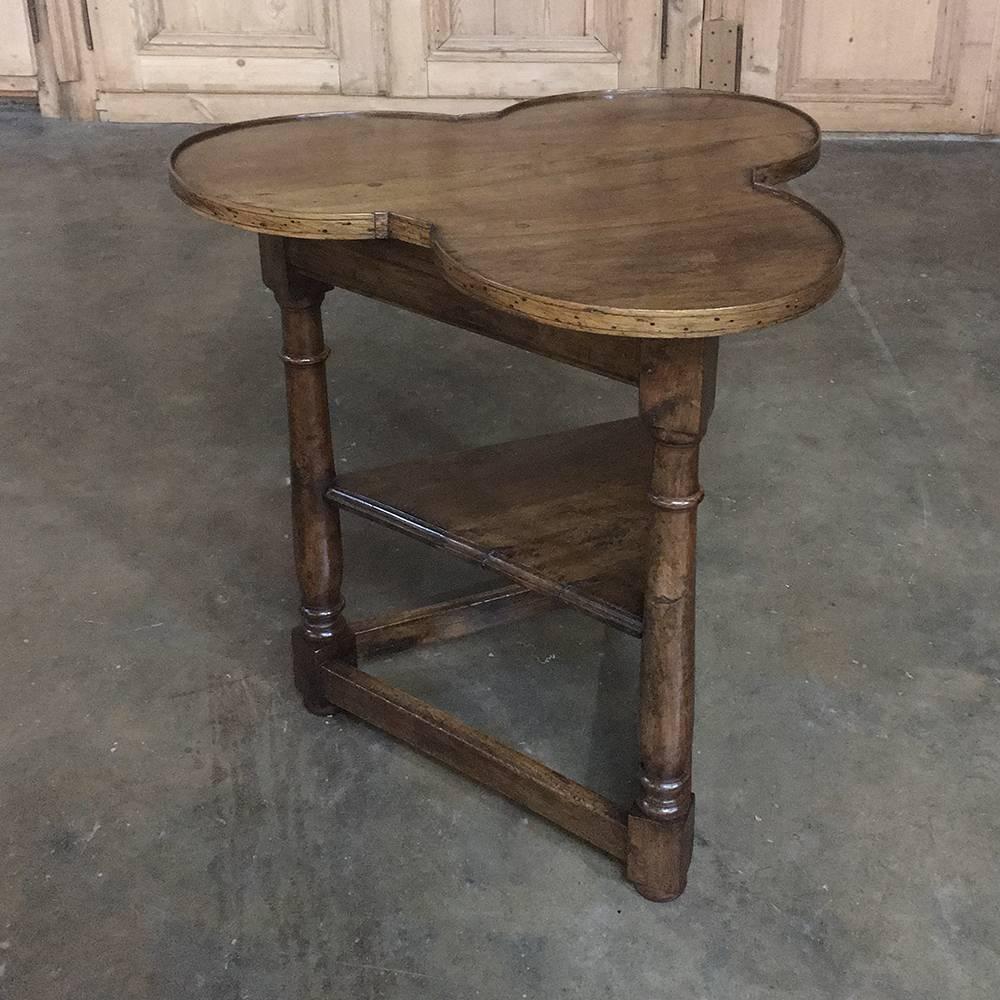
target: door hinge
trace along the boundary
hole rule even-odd
[[[716,19],[703,22],[702,39],[700,85],[701,89],[738,93],[740,89],[740,71],[742,43],[742,24],[734,20]]]

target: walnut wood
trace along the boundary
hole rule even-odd
[[[645,497],[649,474],[650,443],[637,418],[481,448],[344,476],[326,494],[334,503],[502,574],[531,589],[551,596],[634,635],[641,635],[643,556],[650,513]]]
[[[819,131],[809,117],[774,101],[693,91],[574,94],[522,103],[497,114],[466,118],[378,113],[277,119],[215,129],[181,143],[172,159],[171,184],[197,212],[260,233],[263,277],[281,305],[288,400],[295,552],[304,624],[293,632],[294,679],[308,709],[323,715],[343,708],[531,809],[624,862],[628,877],[648,899],[669,900],[684,890],[693,842],[692,760],[696,512],[699,501],[698,450],[713,406],[718,335],[771,324],[805,312],[832,294],[842,272],[843,243],[834,225],[808,204],[770,187],[807,171],[819,156]],[[319,307],[325,291],[336,284],[568,363],[639,385],[640,420],[624,421],[335,478]],[[641,637],[638,795],[628,816],[605,799],[452,717],[355,668],[358,646],[371,655],[464,634],[544,609],[564,602]],[[340,505],[511,577],[516,586],[349,626],[343,617]]]
[[[446,279],[463,293],[497,308],[555,326],[619,336],[692,337],[735,332],[792,318],[830,296],[842,275],[842,240],[832,223],[806,203],[767,186],[806,172],[819,158],[819,130],[812,118],[783,104],[744,96],[693,91],[642,91],[567,95],[523,102],[495,114],[463,118],[393,113],[341,114],[253,122],[211,130],[181,143],[172,159],[171,182],[177,194],[200,213],[250,230],[324,240],[391,239],[428,247]]]
[[[341,593],[343,558],[338,511],[325,502],[324,492],[336,479],[325,371],[326,351],[320,309],[326,288],[313,280],[299,274],[288,266],[285,239],[262,236],[260,242],[262,277],[281,307],[289,434],[294,559],[302,600],[300,608],[305,639],[330,643],[342,658],[353,659],[353,639],[343,614],[344,602]],[[313,695],[306,680],[309,655],[301,644],[294,647],[297,681],[307,703]]]
[[[289,259],[297,269],[334,286],[375,298],[565,363],[632,384],[638,384],[640,341],[628,338],[608,338],[547,326],[524,317],[494,310],[458,291],[444,279],[430,249],[393,240],[325,241],[298,239],[289,241]]]
[[[698,451],[714,402],[718,340],[714,339],[649,342],[644,343],[640,381],[640,410],[654,442],[649,499],[653,511],[648,540],[640,678],[640,792],[633,812],[642,819],[631,822],[628,873],[643,894],[663,900],[682,892],[690,853],[692,791],[691,780],[694,697],[695,563],[696,515],[702,492],[698,479]],[[645,820],[653,821],[663,829],[652,829]]]
[[[685,816],[677,822],[664,822],[651,819],[634,809],[628,814],[627,825],[628,842],[626,864],[626,876],[641,895],[658,903],[674,899],[684,891],[692,855],[694,833],[695,801],[693,795]]]
[[[296,626],[291,633],[291,647],[294,684],[302,699],[304,707],[312,714],[320,716],[332,716],[340,710],[326,699],[321,686],[322,667],[339,657],[346,663],[354,663],[357,654],[353,633],[348,630],[340,632],[332,638],[327,639],[311,637],[302,626]]]
[[[626,815],[605,798],[434,707],[369,674],[345,664],[333,663],[324,670],[320,683],[327,700],[441,762],[526,807],[614,857],[623,860],[626,854]]]
[[[560,607],[558,601],[515,584],[411,610],[351,623],[359,655],[368,658],[399,652],[423,644],[466,636]]]

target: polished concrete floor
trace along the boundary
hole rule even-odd
[[[851,250],[843,290],[808,318],[723,342],[718,405],[703,453],[696,778],[699,831],[689,890],[676,904],[648,904],[625,883],[615,863],[355,721],[305,715],[290,685],[286,644],[296,605],[290,560],[283,402],[274,303],[259,286],[253,237],[194,217],[166,189],[164,157],[189,128],[72,125],[12,113],[0,118],[0,614],[0,995],[7,1000],[552,999],[711,1000],[995,1000],[1000,990],[1000,144],[830,142],[820,167],[796,186],[840,222]],[[325,308],[336,351],[331,380],[341,467],[358,467],[631,414],[636,401],[628,388],[339,292]],[[625,803],[633,793],[637,642],[565,610],[508,629],[384,660],[382,673]],[[483,581],[485,574],[371,525],[346,519],[347,594],[352,615],[428,601]]]

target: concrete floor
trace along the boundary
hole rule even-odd
[[[843,291],[809,318],[723,342],[718,407],[704,448],[697,733],[698,842],[687,895],[670,906],[642,901],[610,860],[355,721],[307,716],[291,690],[286,643],[296,604],[290,564],[283,401],[274,304],[258,284],[253,237],[194,217],[166,189],[164,157],[189,128],[71,125],[13,113],[0,119],[0,381],[3,412],[0,725],[0,995],[11,1000],[370,998],[433,1000],[627,997],[631,1000],[993,1000],[1000,992],[1000,672],[997,611],[1000,498],[1000,144],[834,142],[800,189],[842,225],[851,253]],[[631,390],[340,292],[326,307],[337,350],[332,378],[341,466],[358,467],[633,413]],[[384,661],[382,673],[623,801],[632,795],[637,643],[566,610],[516,627]],[[347,595],[354,616],[471,587],[486,574],[349,517]]]

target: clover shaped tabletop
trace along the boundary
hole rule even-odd
[[[819,158],[819,130],[814,120],[790,107],[763,99],[690,90],[587,93],[522,102],[497,113],[459,117],[387,112],[345,113],[264,120],[217,128],[191,137],[174,150],[170,182],[178,195],[198,212],[249,230],[298,238],[333,239],[396,239],[430,248],[449,283],[475,299],[559,327],[609,335],[664,337],[717,335],[764,326],[801,314],[828,298],[840,281],[844,247],[836,227],[811,205],[771,186],[805,173]]]

